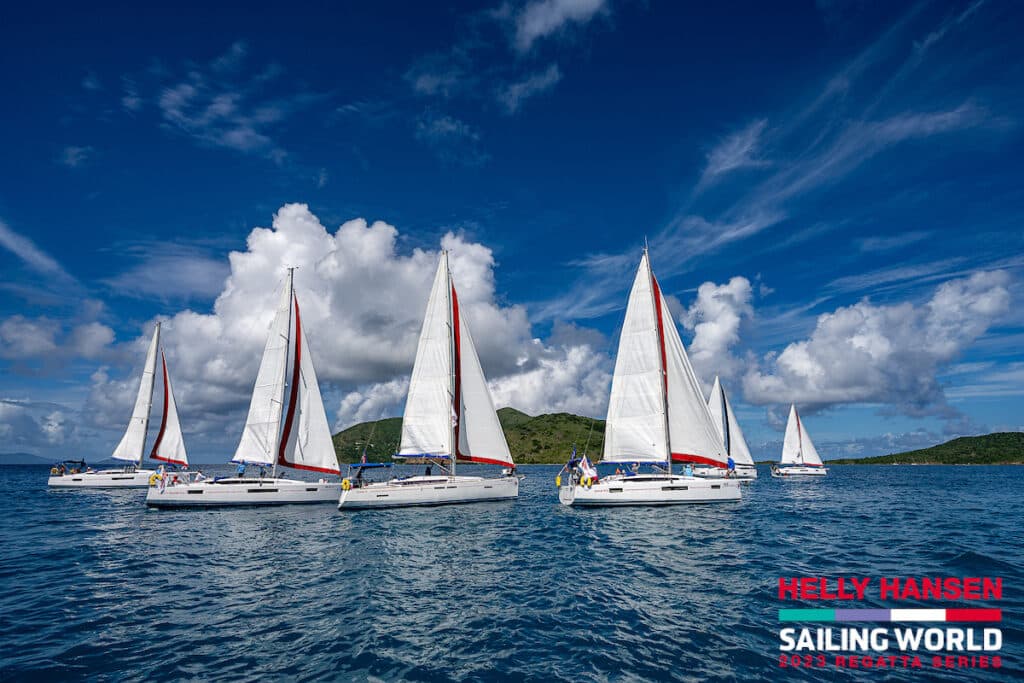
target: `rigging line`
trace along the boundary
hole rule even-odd
[[[590,418],[591,422],[587,440],[584,448],[583,455],[586,456],[593,431],[594,425],[597,420],[594,418]]]

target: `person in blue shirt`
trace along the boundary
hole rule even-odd
[[[243,462],[238,464],[237,472],[237,476],[240,478],[244,477],[246,468],[246,464]]]
[[[732,475],[735,474],[735,463],[732,457],[730,455],[727,459],[727,465],[728,475]]]
[[[691,464],[688,463],[684,465],[684,476],[691,477],[693,476],[693,468]]]

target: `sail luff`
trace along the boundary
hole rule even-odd
[[[157,322],[148,350],[133,411],[124,435],[112,454],[112,457],[119,460],[133,462],[137,465],[141,464],[145,451],[146,434],[148,429],[155,379],[157,350],[159,346],[161,323]]]
[[[654,276],[650,263],[648,251],[645,246],[644,258],[647,264],[647,272],[650,282],[652,294],[652,306],[654,307],[660,354],[661,372],[662,407],[666,468],[670,473],[672,469],[672,456],[671,433],[669,419],[669,383],[664,321],[662,310],[660,288]]]

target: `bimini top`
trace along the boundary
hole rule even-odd
[[[373,462],[367,463],[351,463],[350,466],[351,467],[359,469],[363,469],[386,468],[393,467],[393,463]]]

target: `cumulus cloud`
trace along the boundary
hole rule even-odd
[[[89,322],[80,324],[66,323],[46,317],[30,318],[16,314],[0,321],[0,358],[17,361],[40,360],[51,363],[74,358],[95,359],[107,351],[115,338],[112,329],[98,322]]]
[[[937,374],[1010,310],[1010,276],[1004,271],[984,271],[939,285],[930,300],[918,307],[910,303],[875,305],[867,299],[820,316],[810,338],[789,344],[780,354],[766,356],[761,368],[752,368],[744,378],[745,400],[758,404],[795,402],[814,407],[851,403],[882,403],[908,415],[938,414],[952,418],[956,413],[949,407],[942,387],[937,379]]]
[[[22,399],[0,398],[0,437],[5,442],[4,450],[10,451],[24,449],[34,454],[42,453],[47,454],[66,443],[74,443],[78,432],[77,424],[69,417],[67,409],[59,405]]]
[[[515,48],[521,52],[527,52],[532,48],[536,41],[564,30],[571,24],[586,24],[607,6],[605,0],[537,0],[526,5],[516,17]]]
[[[682,317],[683,326],[695,333],[689,349],[689,356],[697,374],[708,386],[716,374],[730,379],[740,372],[741,361],[732,353],[740,338],[740,328],[742,321],[753,316],[751,283],[746,277],[734,276],[726,283],[718,285],[712,282],[704,282],[698,289],[697,297]]]
[[[269,228],[254,228],[248,237],[246,250],[229,254],[230,271],[210,313],[184,310],[164,321],[163,337],[184,427],[227,445],[241,428],[266,335],[286,267],[295,267],[295,285],[312,353],[325,395],[342,397],[327,406],[340,428],[359,420],[400,413],[428,295],[437,264],[438,250],[398,251],[399,232],[392,224],[353,219],[333,231],[327,230],[306,205],[292,204],[281,207]],[[490,249],[449,231],[438,246],[448,250],[462,309],[473,334],[485,372],[505,398],[527,402],[524,408],[592,407],[602,400],[594,397],[568,397],[581,391],[601,396],[593,348],[582,341],[545,344],[534,339],[524,306],[498,304],[494,256]],[[98,424],[112,428],[121,424],[137,387],[137,368],[131,373],[96,372],[88,409]],[[127,349],[140,367],[152,325],[148,322]],[[547,371],[547,383],[537,383]]]

